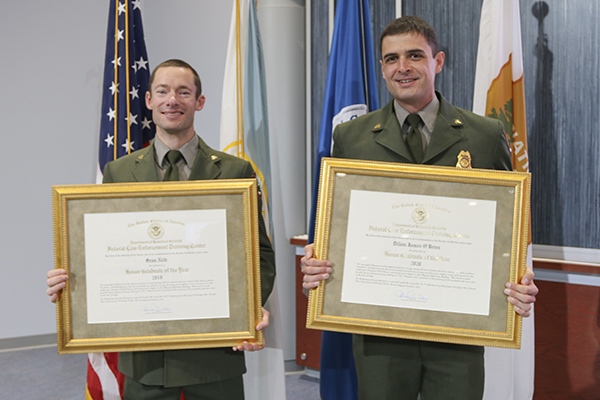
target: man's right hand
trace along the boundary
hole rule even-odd
[[[63,269],[54,269],[47,272],[47,284],[49,287],[46,292],[50,297],[50,302],[56,303],[58,297],[65,286],[68,279],[67,271]]]
[[[318,287],[320,281],[327,279],[332,271],[332,263],[327,260],[321,260],[313,258],[314,244],[305,246],[305,255],[301,260],[302,265],[301,269],[304,275],[303,280],[303,288],[308,289],[312,289]]]

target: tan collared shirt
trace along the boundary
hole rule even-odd
[[[440,105],[438,98],[435,95],[431,102],[418,112],[418,115],[422,118],[421,130],[424,154],[431,139],[432,133],[435,126]],[[401,106],[394,100],[394,110],[401,128],[402,139],[405,140],[407,135],[411,128],[406,119],[410,113]]]
[[[191,173],[192,168],[198,149],[198,144],[199,140],[197,135],[194,135],[188,142],[179,149],[183,157],[178,161],[177,166],[178,167],[180,180],[188,180]],[[160,140],[157,135],[154,142],[155,150],[155,163],[160,182],[164,180],[164,176],[166,171],[169,166],[169,162],[166,156],[167,152],[171,150],[162,142]]]

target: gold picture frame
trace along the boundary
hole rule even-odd
[[[520,349],[522,320],[502,292],[506,282],[518,282],[525,272],[529,221],[530,173],[404,164],[330,158],[323,158],[321,170],[314,243],[314,258],[331,260],[333,271],[329,278],[310,292],[307,319],[307,328],[342,332],[452,343]],[[489,260],[488,280],[475,281],[470,278],[455,279],[456,271],[441,271],[432,261],[451,261],[443,252],[462,255],[460,247],[474,249],[476,242],[471,243],[468,235],[456,236],[464,224],[458,222],[456,230],[437,227],[419,220],[421,212],[433,221],[437,215],[451,212],[445,204],[453,204],[455,200],[462,204],[490,204],[487,221],[471,221],[458,210],[453,214],[465,220],[465,226],[484,226],[490,234],[484,237],[491,244],[476,248],[478,257]],[[455,300],[454,296],[442,297],[442,289],[469,299],[472,289],[489,295],[489,309],[483,301],[483,312],[464,311],[458,304],[452,311],[444,311],[447,303]],[[389,217],[389,224],[358,225],[352,222],[366,218],[363,214]],[[425,203],[387,203],[385,198],[407,198],[425,199]],[[362,203],[358,209],[350,203],[365,193],[369,196],[376,195],[378,200]],[[417,250],[387,250],[387,246],[406,246],[423,247]],[[358,260],[381,259],[391,260],[372,264]],[[394,222],[397,217],[414,219],[404,224]],[[379,292],[392,294],[382,304]],[[356,295],[356,288],[366,288],[364,294]],[[428,308],[429,302],[437,304],[439,308]],[[428,289],[427,296],[419,293],[423,288]],[[467,285],[446,282],[462,282],[470,280]],[[426,250],[441,247],[443,251]],[[426,203],[430,199],[439,203]]]
[[[52,187],[55,269],[64,268],[70,277],[57,302],[57,338],[59,354],[181,349],[236,346],[245,341],[263,344],[263,334],[254,327],[262,318],[257,184],[255,179],[218,180],[57,186]],[[132,246],[102,246],[103,239],[90,243],[94,237],[109,237],[104,233],[94,233],[92,226],[104,227],[112,215],[119,225],[122,220],[142,235],[147,234],[142,241],[125,241]],[[191,257],[213,257],[224,261],[217,280],[185,282],[191,268],[179,268],[190,261]],[[219,227],[220,236],[209,235],[208,241],[224,251],[197,250],[206,244],[185,244],[197,233],[188,229],[203,230],[205,225],[185,222],[186,215],[208,215],[216,211],[219,218],[208,223]],[[103,270],[95,271],[91,266],[98,263],[94,255],[98,250],[108,253],[98,258],[102,267],[103,257],[112,257],[119,266],[113,283],[97,283],[97,276],[104,276]],[[223,310],[221,314],[195,310],[200,301],[211,297],[227,299],[227,303],[218,303]],[[156,213],[185,216],[177,220],[160,219],[163,226],[150,226]],[[168,232],[181,232],[185,240],[167,240]],[[166,298],[178,305],[175,309],[163,305]],[[127,227],[117,229],[120,234],[128,235]],[[95,320],[95,308],[103,310]],[[198,318],[181,316],[202,313]],[[130,281],[129,275],[137,275],[137,280]],[[152,283],[147,279],[166,280]],[[189,295],[189,300],[176,298]],[[113,321],[113,314],[122,319]],[[206,274],[193,270],[191,274]],[[98,286],[102,295],[96,296]],[[128,303],[135,303],[135,307],[129,307]],[[166,273],[178,276],[173,278]]]

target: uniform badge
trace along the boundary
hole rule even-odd
[[[470,169],[472,168],[471,163],[471,156],[469,152],[470,151],[461,151],[457,157],[457,162],[456,166],[457,168]]]

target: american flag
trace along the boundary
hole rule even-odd
[[[144,99],[149,83],[150,69],[145,45],[141,15],[140,0],[110,0],[103,86],[97,182],[101,183],[105,164],[131,152],[146,146],[155,134],[155,126],[151,119],[151,112],[146,108]],[[89,353],[88,358],[88,366],[86,390],[86,400],[122,400],[124,377],[117,369],[118,353]]]
[[[104,165],[108,162],[146,146],[154,136],[155,130],[150,111],[146,108],[144,99],[148,86],[150,71],[144,38],[140,4],[140,0],[110,0],[104,75],[99,148],[99,171],[98,178],[101,182]]]

